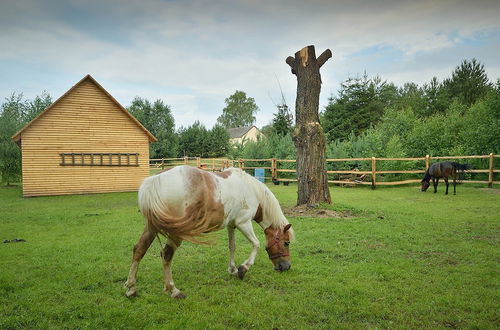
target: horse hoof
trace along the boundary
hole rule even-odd
[[[174,295],[172,295],[173,298],[178,299],[185,299],[187,297],[184,293],[180,292],[179,292]]]
[[[247,268],[243,265],[241,265],[238,269],[238,278],[242,280],[243,280],[244,277],[247,271]]]
[[[125,295],[126,295],[127,298],[134,297],[138,296],[137,295],[137,294],[136,290],[128,290]]]

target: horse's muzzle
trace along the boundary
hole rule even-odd
[[[275,265],[274,269],[277,271],[286,271],[290,269],[291,265],[290,261],[282,260]]]

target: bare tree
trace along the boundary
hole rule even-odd
[[[332,203],[328,186],[328,180],[326,170],[326,160],[325,156],[326,144],[325,136],[319,121],[319,98],[321,87],[321,77],[319,69],[333,55],[328,48],[316,59],[315,49],[312,45],[306,47],[295,53],[295,57],[288,56],[286,62],[291,68],[292,73],[296,75],[297,79],[296,116],[296,126],[293,135],[293,139],[297,151],[298,205],[315,206],[320,202]]]

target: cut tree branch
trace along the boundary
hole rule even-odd
[[[318,66],[321,68],[324,63],[330,58],[332,57],[332,53],[330,49],[326,49],[317,59]]]
[[[296,74],[295,65],[295,58],[291,56],[290,56],[286,58],[286,62],[291,68],[292,74]]]

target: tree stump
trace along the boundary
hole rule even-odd
[[[326,141],[324,133],[319,121],[319,99],[321,84],[320,67],[333,55],[329,49],[325,50],[317,59],[314,46],[308,46],[295,53],[295,57],[289,56],[285,61],[291,68],[292,73],[296,75],[297,79],[296,118],[296,126],[293,134],[293,138],[297,153],[298,200],[297,205],[315,206],[322,202],[331,203],[331,199],[328,184],[325,153],[326,147]]]

